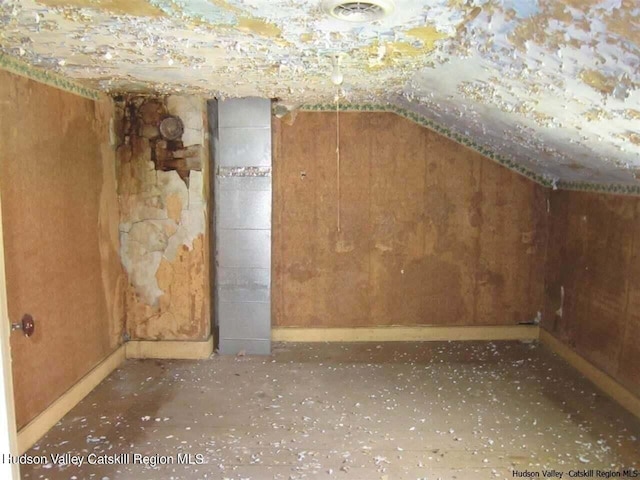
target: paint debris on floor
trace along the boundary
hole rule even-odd
[[[536,343],[506,342],[432,342],[428,343],[275,344],[272,356],[216,356],[204,361],[131,360],[112,374],[27,453],[42,464],[21,466],[24,479],[337,479],[386,480],[514,478],[532,472],[568,479],[572,473],[640,471],[640,421],[616,404],[560,359]]]

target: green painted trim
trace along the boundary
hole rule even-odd
[[[608,184],[581,182],[558,181],[555,185],[552,179],[545,175],[536,173],[512,159],[507,158],[465,136],[455,132],[413,111],[391,104],[375,103],[353,104],[340,104],[341,111],[358,112],[380,112],[393,113],[434,131],[462,145],[474,150],[482,155],[527,178],[545,187],[568,190],[615,194],[640,196],[640,185]],[[10,72],[73,94],[97,101],[103,94],[99,91],[82,85],[60,75],[29,64],[16,58],[0,52],[0,68]],[[300,110],[322,112],[335,111],[336,105],[331,103],[301,105]]]
[[[427,128],[475,151],[509,169],[545,187],[556,189],[591,192],[606,194],[635,195],[640,197],[640,185],[610,184],[604,184],[585,182],[572,182],[559,180],[555,183],[550,177],[535,172],[519,164],[516,160],[508,158],[494,152],[485,146],[479,144],[467,137],[451,130],[415,112],[390,104],[340,104],[340,110],[351,112],[381,112],[394,113]],[[335,104],[326,103],[324,104],[313,104],[303,105],[299,108],[304,111],[320,111],[325,112],[337,110]]]
[[[453,131],[415,112],[390,104],[345,104],[340,106],[340,111],[357,112],[380,112],[393,113],[429,129],[479,153],[484,156],[521,175],[545,187],[553,187],[553,182],[549,177],[536,173],[512,160],[495,153],[486,147],[475,142],[469,138]],[[304,105],[299,108],[304,111],[336,111],[336,104],[323,104]]]
[[[567,190],[587,192],[606,194],[628,195],[633,196],[640,196],[640,185],[614,184],[603,184],[587,182],[580,182],[558,181],[557,188],[563,190]]]
[[[75,82],[56,73],[50,72],[38,67],[35,67],[23,61],[2,53],[0,53],[0,68],[7,71],[68,92],[77,95],[94,100],[98,100],[102,94],[99,91],[83,86]]]

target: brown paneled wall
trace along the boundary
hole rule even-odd
[[[9,313],[11,320],[18,321],[26,311],[36,319],[36,332],[30,339],[15,331],[11,338],[17,422],[21,428],[118,347],[122,330],[117,287],[121,271],[118,253],[118,210],[116,194],[114,151],[109,145],[108,124],[112,111],[111,101],[95,102],[0,70],[0,181]]]
[[[640,241],[640,198],[570,192],[552,192],[461,145],[391,113],[340,113],[340,188],[338,193],[335,113],[300,112],[297,116],[274,121],[273,278],[273,326],[336,327],[399,325],[510,325],[532,321],[543,310],[543,327],[640,396],[640,259],[636,251]],[[115,156],[108,137],[108,123],[113,113],[111,102],[93,102],[0,70],[0,187],[10,316],[14,321],[29,311],[37,320],[36,334],[30,340],[14,333],[12,347],[18,425],[23,427],[118,346],[123,330],[123,300],[128,282],[120,264]],[[184,299],[190,294],[176,288],[172,295]],[[207,190],[191,186],[195,196]]]
[[[550,202],[550,231],[546,280],[545,310],[543,327],[592,363],[616,379],[636,394],[640,395],[640,255],[640,199],[631,197],[563,191],[551,193]]]
[[[499,325],[533,321],[543,306],[544,267],[546,243],[547,190],[471,150],[392,113],[340,113],[340,232],[337,228],[338,204],[335,113],[307,113],[274,122],[273,326],[336,327],[395,325]]]

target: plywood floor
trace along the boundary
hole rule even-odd
[[[626,467],[640,469],[640,422],[607,398],[561,360],[539,345],[516,342],[428,343],[342,344],[275,344],[272,357],[214,357],[205,361],[129,361],[97,388],[28,453],[48,456],[54,453],[103,456],[121,454],[165,455],[175,460],[178,453],[202,454],[205,464],[156,466],[132,465],[98,466],[48,465],[22,468],[24,479],[362,479],[466,479],[513,478],[512,469],[540,472],[554,468],[568,478],[570,470],[611,470]]]

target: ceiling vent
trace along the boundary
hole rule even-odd
[[[360,23],[373,22],[381,19],[392,13],[395,4],[390,0],[349,1],[341,0],[324,0],[323,7],[328,14],[337,19],[350,22]]]

